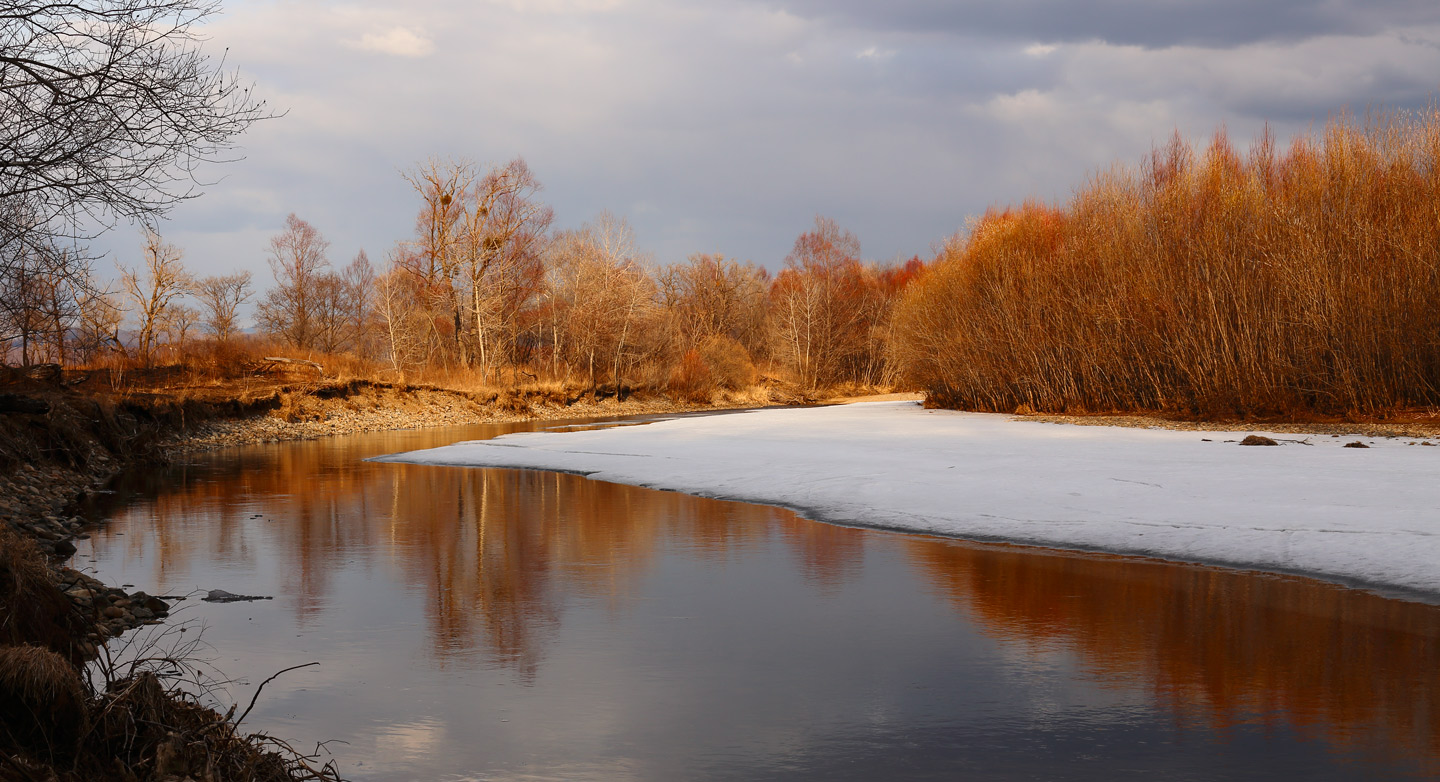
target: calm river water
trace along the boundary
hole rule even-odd
[[[325,740],[348,777],[361,780],[1020,779],[1410,779],[1440,774],[1440,609],[1305,580],[1117,557],[1080,555],[833,527],[785,511],[595,482],[564,474],[367,463],[362,458],[534,427],[515,425],[393,432],[195,454],[170,470],[132,476],[96,511],[110,522],[81,545],[75,565],[157,595],[217,589],[275,599],[223,605],[186,600],[172,621],[201,622],[217,668],[236,680],[225,694],[243,709],[260,682],[282,668],[318,660],[267,685],[245,725],[309,745]]]

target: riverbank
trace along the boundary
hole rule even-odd
[[[176,685],[176,675],[194,666],[194,645],[166,643],[162,632],[125,650],[106,650],[106,644],[130,630],[164,620],[174,601],[109,585],[65,564],[75,549],[74,540],[89,535],[78,505],[123,468],[156,460],[168,420],[154,411],[54,387],[11,388],[3,395],[4,413],[0,415],[0,779],[72,781],[172,782],[184,779],[281,781],[340,779],[334,768],[295,752],[269,737],[239,734],[232,714],[219,714]],[[116,654],[134,659],[118,665]]]
[[[342,394],[326,389],[299,389],[286,392],[272,410],[262,414],[210,418],[173,432],[164,440],[167,451],[178,453],[254,444],[389,430],[484,423],[650,415],[747,408],[795,402],[796,396],[759,389],[720,395],[707,404],[678,401],[662,395],[641,393],[618,399],[613,396],[598,398],[576,390],[537,390],[476,394],[442,388],[363,384]]]

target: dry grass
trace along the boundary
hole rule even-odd
[[[29,539],[22,537],[0,523],[0,645],[30,644],[42,647],[60,655],[78,666],[86,657],[79,642],[89,630],[89,625],[55,584],[44,556]]]
[[[1177,139],[1139,170],[1117,170],[1094,178],[1064,210],[1033,204],[986,215],[965,239],[952,240],[931,271],[912,286],[896,314],[897,353],[908,379],[925,389],[932,404],[1001,412],[1024,407],[1043,412],[1166,411],[1209,417],[1368,415],[1440,403],[1440,157],[1440,110],[1421,115],[1332,121],[1319,138],[1300,138],[1281,155],[1267,136],[1242,157],[1221,133],[1200,154]]]
[[[216,682],[201,671],[204,661],[196,656],[199,633],[183,634],[170,627],[141,641],[122,645],[133,656],[122,664],[108,650],[83,679],[80,669],[51,651],[28,645],[0,647],[0,779],[58,782],[90,782],[94,780],[124,780],[166,782],[179,779],[242,780],[249,782],[295,782],[307,780],[338,782],[336,767],[317,756],[299,753],[285,743],[263,734],[243,735],[233,707],[224,715],[200,703],[192,693],[210,693]],[[167,639],[175,642],[161,649]]]
[[[298,756],[268,737],[243,735],[229,718],[199,704],[178,691],[167,689],[153,671],[141,671],[132,677],[113,682],[90,705],[90,729],[82,739],[81,755],[67,779],[94,779],[112,775],[117,778],[164,779],[185,778],[287,782],[310,779],[339,780],[332,766],[316,768],[309,758]]]
[[[63,657],[50,650],[30,645],[0,647],[0,750],[19,753],[49,762],[64,762],[74,758],[87,723],[85,694],[76,668]]]

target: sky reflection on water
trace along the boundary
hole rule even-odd
[[[166,595],[213,588],[276,596],[271,602],[217,605],[188,601],[178,616],[205,621],[218,668],[241,681],[228,694],[243,704],[264,677],[294,664],[322,661],[268,685],[247,725],[305,743],[329,739],[347,774],[359,779],[796,779],[951,778],[968,773],[990,779],[1415,778],[1440,771],[1440,609],[1310,581],[1116,557],[1070,554],[842,528],[806,521],[787,511],[602,483],[561,474],[365,463],[363,457],[488,436],[524,427],[490,426],[381,434],[252,447],[198,456],[168,471],[134,475],[104,509],[112,521],[82,547],[76,561],[108,580]]]

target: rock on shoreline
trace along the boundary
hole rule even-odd
[[[143,625],[156,623],[168,615],[170,604],[141,592],[129,593],[121,588],[107,586],[97,579],[72,568],[57,566],[76,551],[73,539],[85,537],[85,520],[66,511],[87,494],[103,485],[118,462],[102,466],[71,469],[54,466],[39,467],[29,464],[20,465],[15,472],[0,479],[0,521],[21,536],[29,539],[50,560],[52,581],[66,597],[89,629],[82,638],[74,639],[84,659],[93,659],[106,640]]]

